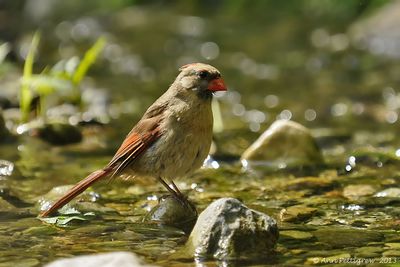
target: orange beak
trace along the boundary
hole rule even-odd
[[[214,79],[209,82],[208,89],[209,90],[213,92],[218,91],[226,91],[227,89],[225,84],[222,78],[217,78],[215,79]]]

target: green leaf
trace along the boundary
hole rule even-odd
[[[32,93],[29,84],[22,82],[20,93],[20,102],[21,118],[22,122],[27,122],[29,116],[32,98]],[[35,53],[37,49],[39,43],[40,37],[40,33],[36,32],[33,37],[30,47],[29,51],[26,58],[23,71],[23,80],[31,79],[32,75],[32,72],[34,60]]]
[[[31,88],[31,92],[33,90],[37,92],[38,94],[47,96],[55,92],[60,92],[71,91],[73,87],[71,81],[62,77],[58,77],[42,74],[38,74],[40,75],[32,75],[28,78],[23,77],[22,83],[25,84]]]
[[[77,85],[82,81],[91,65],[95,62],[98,56],[103,49],[105,45],[106,42],[104,37],[100,37],[96,42],[85,54],[82,60],[79,64],[74,73],[72,77],[72,80],[75,85]]]
[[[40,220],[49,224],[53,224],[57,226],[64,227],[66,227],[70,222],[75,221],[87,221],[93,218],[96,215],[92,212],[88,212],[82,215],[79,213],[74,212],[76,213],[71,213],[72,216],[64,215],[57,216],[51,217],[39,217]]]

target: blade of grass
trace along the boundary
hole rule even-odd
[[[21,122],[27,122],[29,117],[30,109],[32,98],[32,94],[28,80],[32,77],[32,73],[35,53],[37,49],[39,43],[40,37],[40,33],[36,32],[33,37],[24,65],[23,73],[23,77],[20,92],[20,102]]]
[[[90,67],[96,60],[98,56],[103,49],[105,45],[106,42],[104,37],[100,37],[95,43],[85,54],[82,60],[79,64],[77,68],[72,77],[72,82],[73,80],[74,85],[79,85],[79,84],[85,76],[87,72]]]

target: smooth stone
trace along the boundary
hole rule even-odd
[[[242,154],[241,159],[242,163],[245,167],[249,164],[262,164],[280,168],[288,167],[300,166],[317,165],[323,163],[323,158],[320,150],[310,131],[300,124],[292,121],[279,120],[276,121]]]
[[[383,258],[384,257],[400,257],[400,250],[398,249],[394,250],[388,250],[382,253]],[[385,259],[388,261],[384,263],[396,263],[395,259],[393,258],[392,258]],[[396,258],[397,262],[399,261]]]
[[[116,267],[114,266],[123,267],[152,267],[149,265],[143,264],[139,258],[139,257],[132,253],[128,252],[112,252],[108,253],[79,256],[65,259],[59,259],[44,266],[47,267],[72,267],[70,266],[79,267]]]
[[[381,233],[364,230],[346,229],[334,228],[326,229],[322,228],[313,232],[314,236],[318,239],[318,241],[332,248],[343,248],[351,246],[352,247],[362,247],[366,245],[371,242],[375,242],[382,241],[385,236]]]
[[[213,258],[221,260],[232,259],[243,259],[264,257],[268,257],[275,246],[279,235],[276,221],[267,215],[254,210],[250,209],[238,200],[233,198],[221,198],[212,203],[201,213],[185,247],[187,253],[197,258]]]
[[[337,186],[339,184],[332,179],[323,177],[301,177],[303,178],[298,178],[292,181],[287,182],[286,188],[290,190],[299,190],[310,189],[318,192],[331,190]]]
[[[280,239],[291,239],[304,240],[308,240],[313,238],[314,237],[311,233],[302,231],[290,230],[286,230],[288,231],[281,231],[280,234]]]
[[[196,222],[197,218],[197,211],[194,205],[187,200],[187,203],[184,203],[176,198],[172,196],[168,195],[169,196],[162,197],[157,205],[151,209],[151,211],[145,216],[144,221],[147,222],[153,222],[175,227],[180,229],[189,234]]]
[[[376,193],[374,196],[377,197],[394,198],[400,198],[400,188],[388,188],[384,190]]]
[[[317,210],[316,208],[313,208],[300,205],[295,205],[297,206],[293,206],[282,209],[280,213],[280,220],[283,222],[300,222],[305,221],[309,219],[316,214]]]
[[[350,185],[346,186],[343,190],[343,196],[349,199],[358,199],[356,198],[372,195],[376,192],[376,190],[373,186],[369,185],[365,185],[361,184],[363,185]]]

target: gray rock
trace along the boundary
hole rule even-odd
[[[110,252],[112,253],[107,253],[91,255],[87,255],[64,259],[57,260],[44,266],[47,267],[68,267],[72,266],[77,267],[116,267],[114,266],[123,267],[150,267],[150,265],[146,265],[142,264],[138,257],[134,254],[129,252]]]
[[[195,207],[189,200],[185,203],[172,196],[169,195],[161,198],[159,204],[152,209],[146,216],[144,219],[145,222],[153,222],[161,224],[175,227],[182,230],[187,233],[190,233],[194,226],[196,222],[197,216],[197,212]]]
[[[365,49],[374,54],[387,56],[393,58],[400,58],[400,30],[398,26],[400,22],[400,16],[398,15],[400,11],[400,1],[392,1],[361,21],[359,21],[352,25],[349,31],[351,37],[353,41],[358,46]]]
[[[251,164],[256,164],[260,163],[274,167],[283,168],[288,166],[290,167],[306,165],[313,165],[323,163],[323,158],[321,152],[309,130],[300,124],[292,121],[278,120],[273,123],[242,155],[241,159],[244,166]]]
[[[222,198],[210,204],[200,215],[197,222],[190,236],[186,245],[187,253],[197,258],[205,258],[209,257],[221,260],[232,259],[242,259],[258,257],[268,257],[275,246],[279,235],[276,221],[267,215],[250,209],[241,203],[239,200],[231,198]]]

